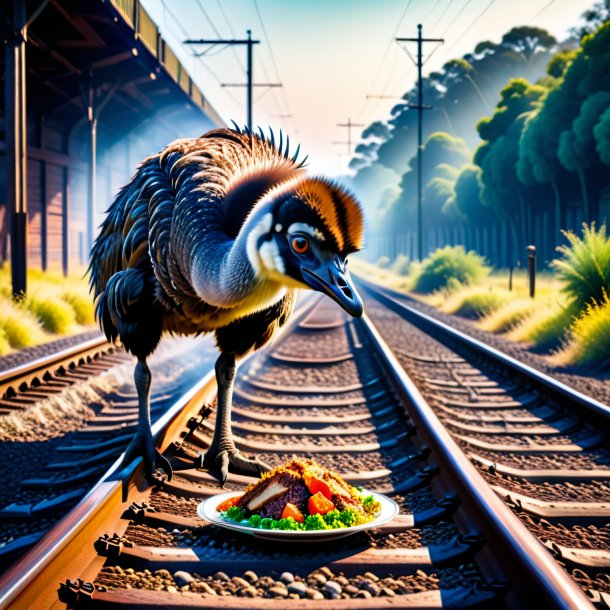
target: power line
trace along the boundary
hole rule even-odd
[[[470,3],[471,3],[472,0],[466,0],[466,1],[463,5],[458,11],[452,18],[450,21],[450,23],[440,35],[444,37],[451,28],[451,27],[455,25],[456,22]]]
[[[454,41],[446,50],[447,55],[451,49],[452,50],[470,29],[489,9],[494,4],[496,0],[491,0],[486,6],[468,25],[460,34]],[[468,0],[467,5],[470,1],[472,0]]]
[[[351,131],[352,127],[362,127],[366,126],[362,123],[352,123],[350,118],[348,118],[346,123],[342,123],[336,124],[337,126],[347,128],[347,141],[335,141],[331,143],[336,144],[347,144],[347,152],[348,156],[351,156],[351,152],[352,140]]]
[[[450,0],[448,5],[445,8],[439,17],[433,25],[431,27],[429,31],[434,32],[449,10],[453,4],[454,0]]]
[[[533,21],[549,8],[555,1],[556,0],[551,0],[543,6],[533,17],[529,19],[528,24],[529,24]]]
[[[257,0],[253,0],[253,2],[262,30],[265,41],[271,58],[272,66],[275,72],[275,78],[280,81],[282,81],[271,42]],[[287,110],[287,114],[293,115],[292,121],[294,130],[296,130],[296,125],[290,104],[287,96],[283,88],[282,89],[281,93]]]
[[[168,7],[165,0],[160,0],[164,10],[164,13],[169,14],[182,33],[181,37],[170,31],[175,39],[181,44],[181,41],[185,38],[189,38],[190,36],[182,24],[174,14]],[[222,85],[222,81],[214,71],[203,61],[192,53],[191,58],[199,60],[197,64],[198,66],[202,66],[212,77],[219,85]],[[227,96],[239,107],[243,109],[243,103],[238,100],[235,96],[228,91],[226,91]]]
[[[214,45],[221,44],[234,46],[237,45],[245,45],[247,50],[246,60],[247,68],[247,81],[246,85],[247,93],[247,126],[251,134],[253,127],[252,115],[253,107],[253,76],[253,46],[261,42],[258,40],[253,40],[251,36],[251,30],[247,30],[247,39],[221,39],[217,40],[195,39],[191,39],[183,40],[184,44],[201,45]],[[236,85],[228,85],[220,83],[222,87],[231,86],[243,86],[242,84]],[[260,86],[281,86],[274,84],[266,84]]]
[[[418,258],[421,262],[423,258],[423,229],[422,206],[422,168],[423,146],[423,110],[431,108],[423,105],[423,81],[422,77],[423,57],[423,44],[427,42],[432,42],[443,43],[444,39],[430,38],[422,38],[422,25],[418,23],[418,34],[417,38],[396,38],[396,42],[417,42],[417,61],[416,65],[418,70],[418,101],[417,105],[409,104],[409,108],[415,108],[418,112],[418,138],[417,161],[417,224],[418,246]]]
[[[222,36],[215,24],[203,6],[200,0],[194,0],[218,38],[222,38]],[[234,47],[231,48],[232,53],[240,70],[245,74],[245,70],[243,67],[241,60],[240,60]],[[230,30],[234,38],[236,38],[231,27]],[[207,56],[213,56],[212,54]]]
[[[393,31],[380,62],[374,79],[369,88],[369,90],[374,90],[376,84],[380,76],[382,67],[385,63],[388,54],[393,47],[393,41],[411,5],[413,0],[408,0],[408,1]],[[356,116],[357,120],[361,117],[366,107],[366,102],[365,102]],[[390,68],[389,74],[386,80],[386,87],[391,75],[391,71],[396,59],[396,56]],[[378,102],[375,106],[374,111],[378,108],[379,104]],[[382,93],[385,93],[385,85],[382,91]]]

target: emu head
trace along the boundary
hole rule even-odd
[[[253,246],[258,264],[264,268],[264,272],[277,281],[289,286],[314,289],[327,295],[339,304],[352,316],[359,317],[363,314],[363,303],[354,286],[347,269],[347,255],[361,249],[364,235],[364,226],[362,210],[355,198],[330,180],[319,178],[301,177],[275,187],[263,197],[264,201],[266,231],[259,233]]]

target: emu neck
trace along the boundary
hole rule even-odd
[[[250,214],[236,238],[232,239],[221,231],[208,231],[202,236],[194,255],[191,270],[191,281],[199,297],[208,304],[223,308],[244,308],[243,315],[266,308],[281,296],[282,287],[268,277],[259,263],[257,247],[259,238],[270,230],[271,214],[264,209],[259,209]]]

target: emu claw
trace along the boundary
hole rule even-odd
[[[258,460],[244,457],[239,450],[235,449],[214,452],[210,449],[205,455],[202,454],[195,459],[195,467],[199,468],[204,467],[217,475],[223,488],[228,477],[229,465],[233,466],[235,470],[247,474],[255,474],[259,476],[264,472],[271,470],[270,466],[263,462]]]
[[[152,437],[137,434],[135,436],[125,451],[125,455],[122,464],[123,467],[127,466],[129,463],[138,457],[142,457],[144,461],[145,475],[149,481],[151,478],[156,469],[164,471],[169,481],[172,477],[173,473],[172,467],[168,459],[159,452],[155,446]]]
[[[172,479],[173,474],[173,470],[171,465],[168,459],[157,450],[155,450],[155,461],[154,463],[156,468],[165,472],[168,482]]]

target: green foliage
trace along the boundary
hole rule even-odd
[[[586,169],[594,165],[596,160],[595,150],[594,129],[603,114],[610,106],[610,92],[600,91],[588,97],[581,106],[579,114],[572,123],[572,128],[561,133],[559,141],[558,152],[559,160],[568,171],[576,171]]]
[[[576,52],[572,50],[562,50],[555,54],[548,64],[547,69],[547,73],[551,76],[557,79],[562,77],[568,67],[574,58]]]
[[[514,299],[506,302],[496,309],[487,313],[479,326],[484,330],[499,333],[509,331],[528,317],[532,312],[534,304],[530,298],[525,299]]]
[[[561,358],[571,363],[576,363],[584,365],[602,365],[605,369],[610,369],[610,298],[606,294],[600,303],[594,303],[587,305],[586,310],[577,317],[570,328],[570,340]]]
[[[504,290],[494,290],[487,288],[472,288],[474,289],[459,292],[454,297],[450,297],[443,308],[443,311],[468,318],[479,318],[489,314],[508,302],[511,294]]]
[[[44,333],[37,318],[29,311],[25,307],[22,303],[16,304],[9,298],[0,298],[0,328],[12,348],[19,349],[29,347],[42,341],[44,337]]]
[[[446,203],[446,207],[453,206],[463,219],[476,219],[477,223],[493,218],[494,214],[491,208],[483,204],[481,200],[481,188],[480,184],[481,176],[481,168],[475,165],[467,164],[462,167],[453,186],[453,193]]]
[[[0,355],[4,355],[8,353],[11,349],[6,332],[1,328],[0,329]]]
[[[582,310],[589,304],[600,304],[605,300],[605,295],[610,294],[610,236],[606,236],[606,226],[602,225],[598,230],[593,223],[590,227],[583,223],[583,233],[581,238],[571,231],[563,232],[570,244],[557,248],[562,257],[552,263],[558,272],[558,276],[565,282],[563,291],[578,308]]]
[[[594,136],[596,145],[596,149],[602,162],[607,165],[610,165],[610,107],[600,116],[600,120],[594,128]]]
[[[423,262],[418,276],[415,281],[415,291],[426,293],[445,288],[452,282],[458,282],[462,284],[468,284],[482,280],[490,271],[485,265],[484,259],[473,251],[466,252],[462,246],[447,246],[438,249],[427,257]]]
[[[408,276],[410,269],[410,263],[409,259],[406,255],[402,254],[398,254],[396,258],[390,267],[390,271],[398,275],[404,276]]]
[[[557,347],[563,338],[572,321],[574,313],[573,309],[569,307],[564,309],[558,302],[545,307],[541,307],[535,311],[532,315],[527,317],[519,324],[514,329],[509,332],[508,337],[513,340],[530,342],[536,347],[542,350],[548,350]]]
[[[75,314],[73,308],[54,293],[50,292],[34,291],[28,293],[25,301],[26,307],[39,318],[43,326],[47,331],[58,334],[64,334],[68,332],[75,323]]]
[[[94,307],[93,298],[86,288],[68,287],[60,291],[60,295],[63,300],[71,306],[74,311],[76,321],[78,324],[87,325],[94,323]]]

